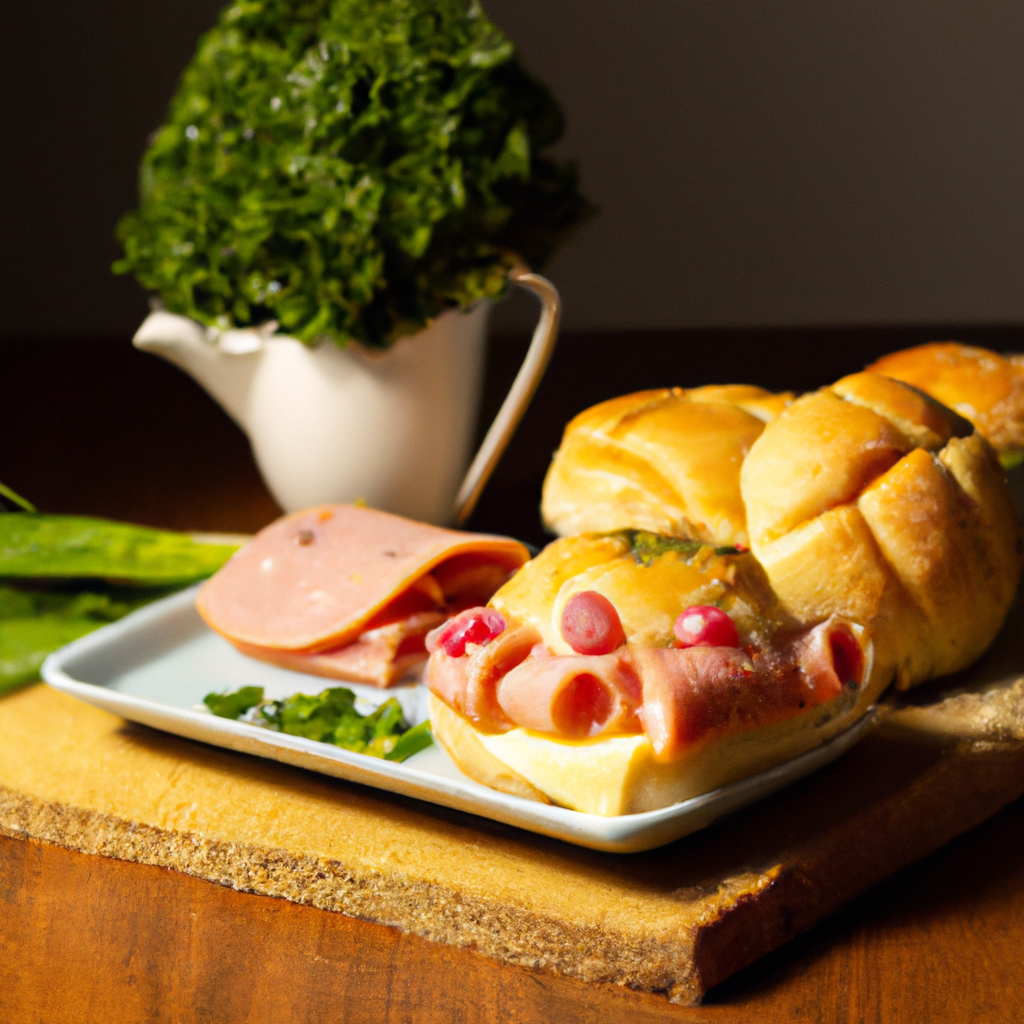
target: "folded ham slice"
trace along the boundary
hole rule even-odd
[[[643,683],[642,724],[659,759],[671,760],[699,740],[767,727],[838,697],[847,682],[859,688],[867,662],[856,634],[848,624],[832,619],[796,636],[776,638],[772,646],[747,650],[718,647],[694,647],[683,650],[665,649],[638,649],[633,652]]]
[[[426,635],[447,619],[444,612],[420,612],[388,624],[365,630],[356,640],[331,650],[309,653],[262,647],[235,642],[235,646],[243,653],[295,671],[346,681],[358,682],[383,687],[392,685],[421,665],[427,655],[425,644]]]
[[[656,648],[628,644],[607,655],[553,655],[540,645],[528,647],[536,633],[528,627],[514,627],[468,656],[454,658],[435,650],[428,665],[427,683],[436,695],[484,732],[506,731],[514,726],[567,739],[645,732],[658,760],[671,761],[700,740],[767,727],[838,697],[845,685],[858,689],[868,676],[870,647],[859,629],[836,617],[809,630],[787,636],[776,635],[767,645],[742,649],[726,647]]]
[[[281,518],[259,533],[201,588],[196,605],[207,624],[247,654],[291,668],[341,679],[387,686],[427,656],[422,640],[430,629],[461,608],[484,603],[513,571],[530,559],[528,550],[519,542],[505,538],[446,530],[375,510],[347,505],[326,505]]]

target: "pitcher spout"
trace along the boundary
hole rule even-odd
[[[132,342],[136,348],[159,355],[176,365],[195,379],[224,409],[248,435],[250,428],[249,415],[250,395],[257,369],[264,355],[264,339],[277,325],[269,324],[258,329],[221,331],[206,327],[190,318],[160,310],[151,313],[136,332]]]

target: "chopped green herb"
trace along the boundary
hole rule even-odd
[[[392,750],[384,755],[385,759],[397,761],[402,761],[431,745],[433,741],[430,721],[425,721],[408,730],[398,738]]]
[[[262,687],[245,687],[236,691],[219,694],[208,694],[202,701],[213,713],[224,717],[245,720],[272,730],[333,744],[342,748],[400,762],[431,744],[432,736],[427,722],[411,728],[407,726],[400,703],[394,697],[386,700],[370,714],[362,715],[355,707],[355,696],[352,690],[342,687],[328,688],[317,695],[295,694],[281,700],[264,700]]]
[[[222,694],[209,693],[203,698],[203,702],[215,716],[236,719],[246,712],[260,703],[263,699],[264,688],[255,686],[247,686],[230,693]]]
[[[1017,467],[1024,463],[1024,449],[1008,452],[1000,455],[999,460],[1003,469],[1008,471]]]
[[[510,42],[474,0],[240,0],[223,9],[218,24],[201,39],[162,127],[141,162],[139,208],[123,217],[117,229],[126,256],[114,265],[115,273],[131,273],[169,309],[215,327],[243,327],[276,320],[283,331],[311,344],[326,336],[342,346],[352,338],[376,348],[419,330],[442,311],[503,294],[509,269],[518,259],[539,270],[576,226],[595,211],[578,189],[576,167],[545,154],[563,133],[563,115],[547,89],[522,70]]]
[[[655,559],[669,552],[677,552],[685,559],[689,559],[705,546],[701,541],[667,536],[644,531],[626,531],[630,541],[632,554],[637,563],[650,567]]]

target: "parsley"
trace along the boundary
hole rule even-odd
[[[667,536],[644,531],[626,531],[630,542],[632,555],[637,563],[650,567],[655,559],[671,551],[677,552],[685,559],[691,559],[704,545],[701,541]]]
[[[116,231],[126,253],[113,270],[132,274],[171,311],[221,328],[277,321],[282,330],[310,344],[328,336],[341,346],[353,338],[378,349],[419,330],[442,311],[503,294],[508,267],[520,260],[539,270],[573,229],[595,211],[578,190],[576,166],[555,161],[544,153],[563,133],[563,116],[548,90],[522,70],[510,43],[474,0],[241,0],[226,7],[185,71],[166,124],[157,134],[141,162],[139,207],[123,217]]]
[[[395,698],[388,699],[368,715],[362,715],[355,708],[355,693],[346,687],[331,687],[317,695],[295,694],[281,700],[265,700],[263,687],[244,687],[239,690],[205,695],[203,702],[216,716],[239,719],[277,731],[332,744],[350,750],[394,761],[401,761],[432,744],[432,735],[428,721],[409,729],[401,707]]]

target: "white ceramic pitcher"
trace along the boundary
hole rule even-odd
[[[436,524],[464,523],[522,416],[546,368],[557,337],[561,306],[556,288],[541,276],[518,270],[509,276],[541,299],[542,312],[523,366],[465,477],[481,392],[489,302],[442,314],[422,333],[401,339],[385,352],[373,353],[354,343],[343,349],[329,342],[311,348],[292,338],[274,334],[275,323],[257,329],[218,331],[181,316],[157,310],[144,321],[133,339],[135,347],[161,355],[195,377],[249,436],[256,462],[273,497],[288,512],[323,503],[364,501],[371,506]]]

